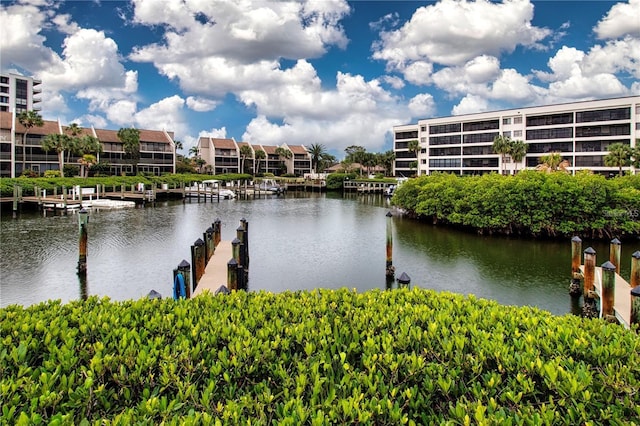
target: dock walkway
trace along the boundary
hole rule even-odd
[[[631,286],[623,277],[616,273],[615,278],[614,307],[614,312],[616,317],[621,324],[627,328],[630,328],[631,316],[631,294],[630,296]],[[602,298],[602,267],[595,267],[594,285],[598,297]],[[584,265],[580,265],[581,273],[584,273]],[[600,317],[602,317],[602,303],[600,303]]]
[[[232,252],[232,246],[231,241],[220,241],[216,247],[214,253],[209,260],[205,268],[205,272],[200,278],[192,295],[194,297],[206,291],[213,293],[222,285],[227,285],[227,273],[228,269],[227,265],[229,261],[233,257]]]

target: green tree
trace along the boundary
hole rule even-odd
[[[362,165],[366,167],[367,172],[367,176],[371,174],[371,169],[377,165],[378,164],[378,160],[377,156],[373,153],[366,152],[363,156],[363,160]]]
[[[182,141],[176,140],[174,141],[175,149],[176,151],[184,149]]]
[[[22,148],[22,171],[24,172],[26,165],[26,142],[28,133],[31,128],[36,127],[41,127],[45,124],[42,118],[36,111],[32,110],[28,110],[20,113],[16,116],[19,122],[25,129],[25,132],[23,133]]]
[[[411,140],[409,141],[408,142],[408,151],[414,155],[417,159],[418,154],[420,150],[420,145],[418,140]]]
[[[553,152],[546,155],[540,156],[539,163],[535,170],[538,170],[547,172],[564,171],[568,171],[569,163],[567,160],[563,160],[562,155],[558,152]]]
[[[322,172],[327,168],[332,166],[338,162],[336,157],[333,155],[326,152],[320,157],[320,159],[317,166],[317,172]]]
[[[605,156],[604,161],[605,165],[609,167],[618,167],[619,171],[619,176],[622,176],[622,168],[627,165],[631,164],[631,159],[633,152],[630,146],[620,143],[615,143],[608,146],[609,153]]]
[[[124,146],[125,158],[129,160],[133,166],[133,170],[134,174],[137,174],[137,166],[140,155],[140,130],[133,128],[122,128],[117,131],[117,136],[119,140],[123,142]]]
[[[640,140],[636,139],[636,146],[633,150],[632,153],[632,164],[636,169],[640,168]]]
[[[95,155],[91,154],[84,154],[78,161],[81,167],[80,174],[81,177],[86,178],[88,177],[88,173],[90,168],[94,165],[97,164],[97,158]]]
[[[76,123],[71,123],[70,125],[64,128],[65,133],[70,136],[69,147],[67,150],[67,162],[70,162],[72,154],[79,154],[77,145],[81,134],[83,133],[83,128]]]
[[[507,154],[509,154],[511,144],[511,140],[508,136],[499,135],[494,138],[492,148],[493,152],[500,155],[501,161],[501,166],[500,168],[501,174],[504,174],[505,166],[505,159]]]
[[[360,175],[362,175],[362,166],[364,162],[364,158],[366,153],[366,149],[364,147],[356,145],[351,145],[345,149],[346,156],[344,160],[350,164],[355,163],[359,163],[361,167],[360,168]]]
[[[204,165],[206,164],[206,161],[200,157],[198,156],[193,159],[193,161],[198,171],[198,173],[201,173]]]
[[[521,140],[511,140],[508,150],[508,154],[513,160],[515,164],[515,169],[517,172],[518,163],[520,163],[526,155],[528,149],[528,145]]]
[[[314,173],[318,173],[318,166],[321,161],[326,154],[326,149],[324,145],[319,143],[315,143],[310,146],[308,151],[311,156],[312,166]]]
[[[395,154],[393,150],[389,150],[384,153],[377,154],[379,159],[377,163],[384,167],[386,176],[391,176],[393,173],[393,168],[395,160]]]
[[[260,163],[261,161],[266,159],[266,154],[264,150],[258,149],[259,150],[255,150],[254,156],[256,161],[254,165],[255,170],[254,171],[254,175],[259,173],[260,171]]]
[[[195,157],[199,156],[199,150],[198,146],[192,146],[189,150],[189,155],[193,156],[191,157]]]
[[[241,173],[245,173],[245,162],[246,158],[249,158],[253,156],[253,152],[252,148],[248,145],[243,145],[240,147],[241,169],[240,167]]]
[[[64,177],[64,154],[65,150],[69,149],[71,139],[68,135],[64,134],[49,134],[43,138],[42,143],[42,149],[46,151],[55,150],[58,156],[59,168],[62,177]]]
[[[290,159],[293,155],[291,151],[289,149],[281,147],[277,147],[275,150],[275,154],[279,156],[281,160],[284,159]],[[281,164],[281,173],[286,173],[288,169],[284,161]]]

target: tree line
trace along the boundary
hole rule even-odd
[[[406,210],[410,215],[439,224],[453,225],[474,230],[482,234],[520,235],[538,237],[564,237],[576,235],[587,238],[622,238],[640,235],[640,175],[628,175],[611,179],[585,171],[572,175],[559,172],[549,173],[527,170],[510,177],[494,173],[480,176],[465,177],[444,173],[435,173],[409,180],[397,189],[392,200],[393,204]]]

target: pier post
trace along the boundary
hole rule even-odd
[[[193,288],[196,289],[198,282],[204,273],[206,264],[205,263],[205,243],[199,237],[194,243],[191,248],[193,271]]]
[[[244,263],[245,268],[248,268],[250,259],[249,250],[249,245],[248,226],[249,228],[248,221],[244,218],[243,217],[240,221],[244,229],[243,238],[243,242],[245,249],[245,265]]]
[[[206,230],[203,234],[204,242],[205,240],[206,256],[206,263],[209,263],[208,262],[213,255],[215,250],[213,230],[212,226],[206,229]]]
[[[615,237],[610,243],[610,254],[609,261],[614,265],[616,269],[616,273],[620,273],[621,248],[621,242]]]
[[[83,208],[78,212],[79,230],[79,255],[77,269],[77,273],[82,276],[86,276],[87,270],[87,257],[88,235],[87,231],[88,217],[88,211]]]
[[[174,272],[174,280],[177,273],[181,273],[185,282],[186,296],[188,298],[190,298],[192,293],[195,288],[195,282],[192,288],[191,279],[191,265],[187,261],[183,259]]]
[[[601,301],[602,305],[602,316],[606,319],[611,317],[615,318],[614,309],[614,302],[616,266],[612,262],[608,261],[601,265],[602,273],[602,297]]]
[[[228,261],[227,286],[229,290],[238,290],[238,262],[233,258]]]
[[[391,219],[393,214],[389,211],[386,215],[387,218],[386,223],[386,266],[385,273],[387,277],[393,277],[395,273],[395,269],[393,266],[392,254],[393,250],[392,231],[392,224]]]
[[[215,238],[214,242],[216,247],[220,242],[221,240],[221,220],[218,218],[216,218],[213,224]]]
[[[577,296],[581,294],[582,290],[580,286],[582,275],[580,271],[581,260],[582,246],[582,240],[578,236],[574,236],[571,240],[571,266],[572,278],[569,290],[570,295]]]
[[[245,231],[243,226],[241,224],[236,230],[237,235],[237,239],[240,241],[239,250],[239,264],[243,266],[243,268],[246,264],[246,246],[244,242],[245,239],[244,236]]]
[[[631,288],[640,286],[640,251],[637,251],[632,254],[631,266],[630,283]]]
[[[630,294],[631,299],[630,325],[636,324],[640,324],[640,286],[636,286],[631,289]]]
[[[588,247],[584,252],[584,291],[583,291],[585,299],[589,299],[593,298],[595,273],[596,251],[592,247]]]
[[[18,204],[18,187],[19,186],[15,185],[13,187],[13,210],[12,208],[13,214],[13,216],[14,220],[17,216]]]

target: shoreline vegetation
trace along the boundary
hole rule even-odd
[[[390,291],[376,290],[360,293],[346,289],[273,293],[259,292],[234,292],[228,295],[202,295],[191,300],[145,299],[117,302],[95,297],[63,304],[56,300],[25,308],[16,305],[0,309],[0,385],[0,423],[23,424],[306,424],[568,424],[640,424],[640,406],[636,403],[640,380],[637,328],[631,330],[600,320],[567,315],[558,317],[537,308],[504,306],[493,301],[431,290],[402,288]]]
[[[408,216],[433,224],[453,226],[483,234],[555,239],[576,236],[591,239],[632,239],[640,237],[640,175],[628,175],[607,179],[603,176],[584,172],[580,172],[573,176],[566,173],[544,173],[537,171],[522,171],[514,176],[503,176],[496,173],[470,177],[460,177],[451,174],[439,173],[410,179],[397,189],[392,199],[392,204],[404,210]]]

